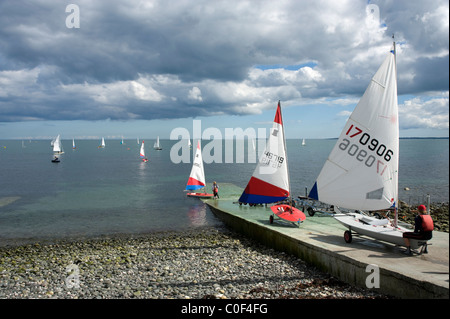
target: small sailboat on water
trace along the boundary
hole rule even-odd
[[[192,168],[190,174],[185,190],[192,191],[201,189],[206,187],[204,168],[203,165],[201,146],[200,140],[199,139],[197,146]],[[191,192],[186,195],[190,197],[205,198],[210,198],[215,195],[207,193],[201,193]]]
[[[145,154],[144,141],[143,139],[140,150],[140,158],[141,158],[143,162],[148,162],[148,159]]]
[[[60,135],[58,135],[51,143],[51,144],[53,148],[53,155],[52,162],[56,162],[54,163],[60,162],[59,155],[63,154],[64,153],[62,145],[60,138]]]
[[[403,232],[412,230],[398,225],[397,211],[398,199],[399,132],[395,41],[393,47],[378,70],[373,77],[365,92],[347,122],[336,144],[323,167],[308,197],[322,202],[336,206],[358,211],[354,213],[342,214],[335,214],[334,218],[349,229],[344,234],[345,241],[351,243],[353,234],[361,234],[379,240],[403,246]],[[387,209],[394,210],[394,219],[379,219],[359,212],[366,210],[374,211]],[[419,242],[411,240],[411,248],[416,249]]]
[[[154,149],[157,150],[162,150],[162,147],[160,145],[159,136],[157,136],[157,139],[155,143],[154,144]]]
[[[61,141],[60,136],[59,134],[51,143],[51,144],[53,148],[53,153],[56,154],[63,154],[64,152]]]
[[[100,148],[105,148],[106,144],[105,143],[104,137],[102,137],[101,144],[97,147]]]
[[[75,150],[76,148],[76,147],[74,139],[73,138],[72,149]]]
[[[303,212],[293,206],[290,196],[290,187],[286,147],[280,102],[279,101],[270,135],[267,141],[265,149],[248,184],[239,199],[239,205],[248,204],[252,206],[259,204],[277,203],[288,199],[289,202],[270,206],[273,213],[270,217],[270,223],[273,222],[274,215],[281,219],[298,225],[306,218]]]

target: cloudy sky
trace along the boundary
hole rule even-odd
[[[276,0],[94,0],[1,0],[0,5],[0,139],[50,138],[60,133],[63,138],[96,138],[100,137],[153,138],[157,135],[167,139],[174,128],[183,126],[192,132],[193,119],[202,119],[202,129],[209,127],[228,128],[269,127],[273,119],[277,101],[281,99],[287,138],[318,138],[337,137],[372,77],[389,51],[394,33],[397,45],[398,87],[401,136],[449,136],[449,0]]]

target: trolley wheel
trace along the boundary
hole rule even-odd
[[[269,219],[269,223],[272,224],[273,224],[274,219],[273,215],[270,215]]]
[[[309,216],[314,216],[315,212],[313,208],[312,207],[308,207],[307,209]]]
[[[344,239],[346,243],[351,243],[352,241],[352,236],[351,232],[347,230],[347,231],[344,232]]]

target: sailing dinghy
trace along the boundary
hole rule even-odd
[[[60,135],[58,135],[51,143],[51,144],[53,148],[53,157],[51,161],[55,163],[59,163],[60,161],[59,157],[57,156],[64,153],[62,146],[61,140],[60,139]]]
[[[106,145],[105,142],[104,138],[102,136],[101,145],[98,146],[98,148],[105,148]]]
[[[157,150],[162,150],[162,149],[161,145],[160,147],[159,136],[157,136],[157,139],[155,143],[154,144],[154,149]]]
[[[200,189],[205,188],[205,176],[202,157],[201,145],[199,139],[197,146],[192,168],[190,174],[187,184],[186,189],[191,191]],[[205,198],[210,198],[215,195],[207,193],[201,193],[191,192],[186,195],[190,197]]]
[[[266,147],[255,169],[251,178],[239,199],[239,204],[248,204],[252,206],[260,204],[276,203],[288,199],[290,195],[290,187],[287,160],[287,156],[286,147],[280,102],[279,101],[270,135],[266,143]],[[306,218],[304,213],[298,209],[292,206],[292,202],[270,206],[273,213],[270,217],[270,223],[273,222],[274,215],[283,220],[299,225]]]
[[[364,235],[379,240],[403,246],[403,232],[412,230],[398,226],[397,216],[398,194],[399,133],[396,68],[395,41],[392,49],[372,79],[366,90],[347,122],[337,142],[322,169],[309,195],[310,198],[335,206],[336,211],[340,207],[358,211],[367,210],[371,211],[393,209],[395,214],[394,220],[385,219],[381,220],[361,213],[335,214],[334,218],[349,229],[344,234],[345,241],[351,243],[353,233]],[[411,249],[417,249],[417,241],[411,240]]]
[[[64,152],[61,141],[60,136],[59,134],[51,143],[51,144],[53,147],[53,153],[56,154],[63,154]]]
[[[141,158],[143,162],[148,162],[148,159],[145,154],[144,141],[143,139],[140,150],[140,158]]]

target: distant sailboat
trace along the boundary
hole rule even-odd
[[[200,140],[198,142],[197,148],[194,159],[193,165],[191,171],[186,188],[186,190],[196,190],[200,189],[205,188],[205,176],[202,157],[201,147]],[[213,194],[203,193],[188,193],[187,196],[193,197],[206,198],[210,198],[214,196]]]
[[[122,146],[124,144],[123,135],[120,143]]]
[[[148,162],[148,159],[145,154],[144,141],[143,139],[140,150],[140,158],[141,158],[143,162]]]
[[[60,135],[59,135],[52,141],[51,145],[53,146],[53,153],[56,154],[62,154],[64,153],[61,141],[60,139]]]
[[[98,148],[105,148],[106,145],[105,142],[104,138],[102,136],[101,145],[98,146]]]
[[[157,150],[162,150],[162,147],[160,146],[159,137],[160,136],[158,136],[156,141],[154,145],[154,149]]]
[[[59,155],[63,154],[64,152],[62,146],[61,140],[60,139],[60,135],[58,135],[51,143],[51,144],[53,147],[53,155],[52,162],[56,163],[60,162]]]
[[[73,144],[72,149],[76,149],[75,142],[73,138]]]
[[[306,142],[304,138],[303,137],[301,145],[304,146],[306,145]]]

